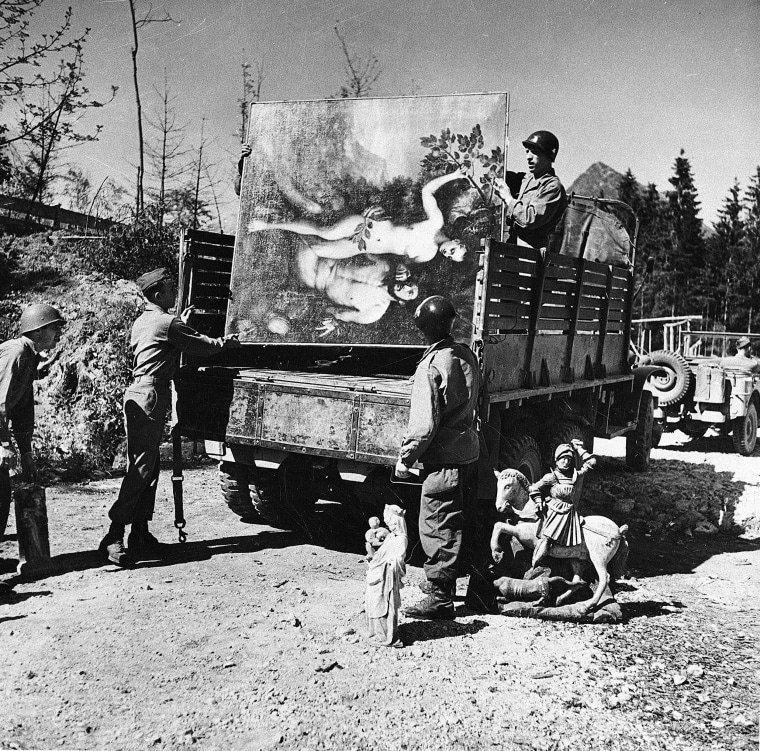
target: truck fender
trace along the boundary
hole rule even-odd
[[[645,390],[652,392],[654,403],[654,407],[657,408],[657,396],[649,385],[649,379],[654,375],[663,375],[667,373],[662,367],[654,365],[641,365],[632,369],[634,379],[632,397],[636,404],[637,410],[642,391]]]

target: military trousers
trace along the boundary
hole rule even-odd
[[[468,464],[456,465],[423,464],[419,525],[420,542],[426,557],[424,568],[427,580],[449,587],[456,581],[462,549],[466,520],[476,495],[477,462]]]
[[[117,499],[109,511],[111,521],[121,524],[150,521],[153,516],[156,492],[160,468],[160,457],[159,450],[170,403],[170,381],[143,376],[136,380],[126,391],[124,397],[124,412],[127,440],[127,470]]]

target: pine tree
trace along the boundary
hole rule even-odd
[[[746,321],[747,300],[743,292],[742,278],[746,268],[745,259],[746,245],[744,241],[745,232],[739,182],[736,179],[719,212],[719,218],[714,228],[716,233],[707,242],[705,309],[708,324],[711,318],[720,323],[728,330],[734,330],[742,318]]]
[[[674,175],[668,180],[675,189],[668,193],[670,220],[673,237],[673,247],[671,269],[672,276],[671,287],[674,292],[671,301],[671,315],[703,313],[703,301],[705,294],[705,245],[701,220],[699,216],[700,206],[690,164],[682,148],[674,164]]]
[[[739,324],[741,330],[746,325],[748,331],[756,332],[760,330],[760,281],[760,166],[758,166],[750,181],[744,197],[745,217],[743,246],[745,265],[743,276],[743,287],[747,303],[746,320]]]

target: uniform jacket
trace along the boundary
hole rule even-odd
[[[153,303],[148,303],[143,313],[136,319],[131,332],[131,347],[133,351],[133,374],[135,378],[139,376],[150,376],[172,381],[176,374],[181,353],[199,356],[207,356],[222,350],[223,342],[222,338],[212,338],[205,336]]]
[[[477,431],[477,404],[479,388],[479,370],[475,356],[467,346],[448,337],[428,347],[416,369],[412,388],[410,418],[400,452],[400,459],[408,467],[418,460],[425,464],[466,464],[476,461],[479,455],[479,439]]]
[[[11,437],[10,424],[20,454],[29,453],[32,449],[32,439],[34,427],[34,407],[33,382],[37,375],[37,367],[40,359],[31,340],[25,336],[3,342],[0,346],[0,442],[8,442]]]
[[[514,234],[533,248],[543,248],[547,246],[549,237],[567,205],[567,197],[563,186],[552,168],[546,173],[537,179],[532,174],[518,173],[507,173],[507,182],[512,191],[519,181],[520,187],[516,202],[506,212],[507,223],[511,225]]]

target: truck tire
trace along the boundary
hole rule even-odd
[[[541,455],[538,444],[532,437],[522,433],[516,433],[509,437],[503,437],[501,441],[499,460],[499,470],[510,468],[518,470],[524,474],[530,483],[536,483],[543,475]]]
[[[315,483],[311,479],[308,465],[302,457],[290,455],[277,470],[268,470],[249,468],[249,484],[252,503],[259,515],[272,525],[284,529],[302,528],[308,529],[311,514],[318,499],[318,495]]]
[[[652,394],[647,391],[642,391],[640,400],[636,428],[626,435],[626,464],[635,471],[645,471],[649,465],[652,442],[652,431],[654,419],[653,414],[653,403]]]
[[[744,416],[732,419],[732,436],[734,451],[739,454],[745,456],[749,456],[753,453],[756,446],[758,425],[758,416],[756,402],[751,401]]]
[[[256,509],[252,502],[249,484],[248,466],[234,462],[222,461],[219,465],[220,482],[223,496],[230,510],[237,515],[244,519],[255,519],[258,515]]]
[[[649,383],[658,399],[659,406],[674,406],[680,403],[687,395],[694,385],[694,376],[688,363],[680,354],[665,350],[658,350],[651,354],[652,365],[658,366],[667,372],[663,375],[654,375],[649,378]]]

